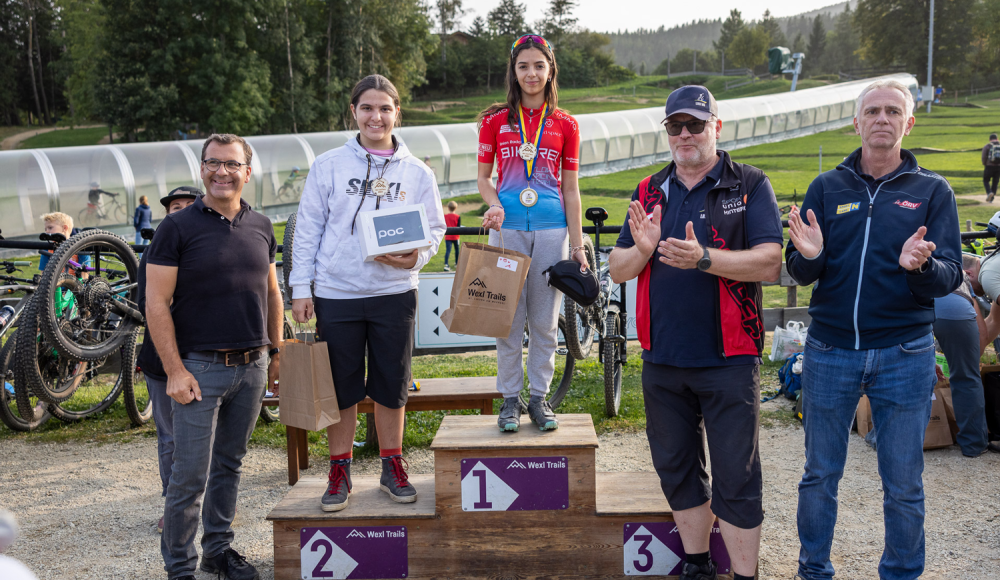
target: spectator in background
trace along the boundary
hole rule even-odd
[[[44,232],[47,234],[60,234],[67,240],[73,235],[77,234],[80,230],[74,228],[74,222],[72,217],[62,212],[52,212],[41,216],[44,223]],[[45,251],[40,251],[39,271],[44,271],[52,252],[45,249]],[[90,255],[86,255],[77,261],[85,266],[91,265],[92,261]]]
[[[452,246],[454,246],[455,252],[455,264],[457,268],[459,252],[459,242],[460,236],[456,235],[446,235],[444,236],[446,246],[444,271],[450,271],[448,263]],[[457,211],[458,204],[451,200],[447,205],[448,211],[444,215],[446,226],[450,228],[461,226],[461,218]]]
[[[144,195],[139,198],[139,205],[136,207],[133,219],[133,224],[135,231],[135,244],[140,245],[145,243],[141,235],[142,229],[148,229],[152,227],[151,221],[152,217],[152,212],[148,202],[148,197]]]
[[[967,272],[978,270],[979,257],[963,253],[962,264],[965,271],[963,283],[951,294],[934,300],[935,319],[933,331],[947,359],[956,421],[959,429],[957,442],[966,457],[977,457],[987,449],[988,439],[985,411],[985,397],[979,368],[980,356],[988,342],[989,328],[997,325],[1000,320],[1000,309],[994,310],[987,324],[974,298],[971,277]]]
[[[925,557],[923,467],[923,444],[936,377],[932,329],[935,299],[946,296],[961,284],[961,245],[954,193],[945,179],[918,166],[914,155],[900,146],[914,125],[912,94],[899,81],[879,80],[866,87],[858,97],[854,125],[862,145],[835,169],[822,174],[811,183],[801,210],[794,206],[789,215],[789,242],[786,249],[787,272],[802,286],[816,282],[809,310],[812,319],[803,356],[802,382],[806,461],[799,492],[797,521],[800,544],[798,575],[804,580],[830,579],[835,574],[830,556],[837,519],[839,481],[843,476],[852,424],[860,396],[867,393],[882,444],[877,449],[878,470],[884,491],[884,550],[878,569],[880,579],[913,580],[923,574]]]
[[[1000,142],[996,133],[991,133],[989,137],[989,142],[982,148],[982,163],[984,167],[983,176],[983,181],[986,192],[986,201],[991,204],[997,192],[998,182],[1000,179]]]

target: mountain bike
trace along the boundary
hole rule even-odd
[[[88,201],[87,206],[77,214],[76,223],[78,227],[84,227],[99,226],[103,223],[112,224],[122,224],[127,223],[126,218],[127,214],[126,209],[119,200],[119,194],[100,190],[98,195],[107,195],[110,199],[110,206],[102,208],[99,204]]]
[[[0,420],[11,429],[17,431],[31,431],[42,425],[51,418],[47,404],[29,393],[25,393],[27,414],[22,414],[17,405],[17,392],[20,386],[14,372],[14,351],[16,347],[15,335],[29,298],[34,293],[36,280],[15,276],[24,266],[30,266],[31,262],[15,261],[1,261],[0,266],[7,274],[0,276],[0,295],[12,295],[23,293],[18,302],[13,306],[14,312],[10,319],[0,327],[0,339],[2,343],[0,350],[0,413]]]
[[[287,179],[277,190],[275,196],[276,201],[288,203],[296,202],[300,199],[305,177],[297,175],[295,177]]]

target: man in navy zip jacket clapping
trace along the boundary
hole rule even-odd
[[[802,385],[806,457],[805,471],[799,487],[798,528],[800,543],[798,578],[809,580],[833,578],[830,554],[837,514],[838,484],[843,474],[852,422],[861,394],[870,398],[874,423],[879,432],[878,467],[884,494],[885,548],[878,569],[882,580],[911,580],[922,575],[925,556],[923,470],[923,443],[936,379],[933,336],[934,298],[948,295],[962,282],[960,233],[954,193],[945,179],[918,166],[915,157],[900,144],[914,124],[912,95],[900,82],[883,80],[871,84],[859,95],[854,124],[863,144],[834,170],[821,174],[810,186],[801,210],[793,208],[789,216],[790,241],[785,252],[788,272],[801,285],[815,284],[809,311],[812,318],[803,359]]]

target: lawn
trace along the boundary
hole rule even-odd
[[[26,149],[94,145],[98,144],[102,138],[108,135],[108,127],[99,127],[68,129],[61,129],[40,134],[27,139],[21,142],[19,148]]]

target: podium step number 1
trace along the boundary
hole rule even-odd
[[[464,511],[503,511],[564,510],[569,504],[569,473],[567,457],[478,458],[462,459],[461,474],[462,507]]]

